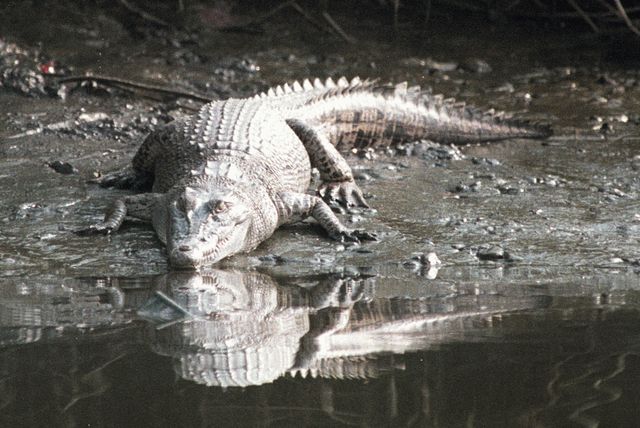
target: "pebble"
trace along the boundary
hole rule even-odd
[[[501,162],[495,159],[487,158],[472,158],[472,163],[476,165],[497,166],[501,165]]]
[[[498,246],[492,246],[488,248],[480,248],[477,253],[478,259],[483,260],[497,260],[505,258],[505,254],[504,249]]]
[[[435,252],[428,252],[430,253],[422,254],[420,257],[420,261],[423,265],[432,266],[437,266],[441,265],[441,261],[440,260]]]
[[[501,186],[497,189],[499,190],[501,194],[514,195],[521,193],[524,193],[524,189],[522,188],[509,187],[505,186]]]
[[[81,122],[93,122],[105,120],[109,119],[109,116],[105,113],[99,112],[95,112],[97,113],[84,113],[78,116],[77,120]]]

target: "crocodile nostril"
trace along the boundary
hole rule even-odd
[[[191,251],[192,247],[188,245],[181,245],[180,247],[179,245],[179,250],[185,252]]]

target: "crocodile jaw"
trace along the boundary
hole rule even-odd
[[[195,269],[205,264],[211,264],[231,255],[251,249],[248,238],[251,234],[253,211],[236,192],[228,190],[186,187],[174,196],[164,217],[165,229],[165,236],[169,261],[173,267],[181,269]]]
[[[185,239],[170,239],[167,244],[169,261],[172,267],[180,269],[196,269],[202,265],[215,263],[224,258],[237,253],[245,251],[244,245],[248,231],[247,225],[239,224],[234,227],[233,230],[227,230],[223,237],[217,234],[212,235],[206,240],[190,236]]]

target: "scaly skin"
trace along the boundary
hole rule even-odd
[[[376,239],[368,232],[346,229],[322,199],[305,193],[310,183],[311,167],[317,168],[324,183],[318,192],[326,200],[336,200],[345,205],[367,206],[350,169],[338,150],[383,147],[407,141],[428,139],[439,142],[466,143],[518,138],[545,138],[551,134],[550,128],[485,112],[421,91],[419,87],[408,88],[406,83],[394,86],[365,81],[340,79],[337,84],[329,79],[323,84],[319,80],[282,86],[248,99],[233,99],[208,103],[195,116],[175,121],[151,133],[145,140],[133,160],[133,171],[106,179],[105,183],[152,191],[116,200],[102,223],[83,229],[82,233],[111,233],[117,230],[127,215],[152,222],[161,240],[167,245],[170,263],[177,268],[192,268],[216,262],[235,253],[250,251],[271,235],[278,226],[313,216],[334,240],[353,241]]]

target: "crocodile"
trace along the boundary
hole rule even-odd
[[[328,202],[337,202],[346,206],[368,206],[341,151],[384,147],[425,139],[442,143],[462,144],[496,141],[513,138],[545,138],[552,134],[551,126],[508,117],[501,113],[482,110],[407,84],[382,84],[377,81],[341,78],[335,82],[331,79],[297,82],[276,87],[250,98],[215,101],[203,106],[197,114],[172,121],[149,134],[133,158],[132,168],[105,177],[102,184],[135,189],[140,193],[115,199],[102,222],[81,230],[81,234],[109,234],[118,230],[126,215],[152,222],[159,239],[166,245],[170,264],[175,267],[191,269],[210,264],[237,253],[250,251],[269,238],[279,226],[312,217],[337,241],[376,240],[375,235],[366,231],[347,229],[330,209]],[[322,182],[316,195],[306,194],[310,184],[312,168],[317,168]]]

